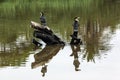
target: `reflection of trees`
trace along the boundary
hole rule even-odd
[[[13,20],[9,19],[11,20],[0,19],[0,67],[9,66],[20,66],[21,64],[25,64],[26,58],[28,55],[29,50],[32,49],[32,46],[30,47],[31,44],[29,43],[30,39],[29,32],[29,28],[24,26],[26,26],[26,23],[20,22],[22,21],[16,20],[15,21],[12,19]]]
[[[25,36],[22,36],[20,37],[19,36],[15,42],[9,42],[9,43],[5,41],[0,43],[0,67],[9,66],[20,66],[24,64],[25,64],[26,60],[26,57],[30,56],[29,55],[29,50],[33,49],[31,48],[33,47],[29,45],[32,45],[27,41],[26,40],[26,39],[21,40],[21,37],[23,38]]]
[[[108,33],[107,36],[104,32],[103,34],[105,28],[104,28],[100,26],[99,26],[97,22],[94,23],[92,20],[88,20],[87,23],[86,27],[85,28],[85,33],[84,31],[85,35],[85,39],[84,37],[85,43],[84,41],[85,45],[85,52],[83,58],[86,58],[88,62],[89,61],[92,60],[90,61],[95,61],[95,56],[100,56],[100,51],[106,51],[110,48],[108,44],[110,39],[110,35],[112,34]],[[108,28],[107,30],[109,30]],[[108,41],[105,41],[106,40]]]
[[[2,52],[4,51],[0,52],[0,67],[11,66],[21,66],[25,65],[25,63],[27,59],[26,59],[29,55],[29,50],[31,50],[31,47],[29,46],[25,46],[27,47],[19,47],[11,51],[12,50],[8,51],[6,51]]]
[[[85,36],[86,43],[85,41],[86,45],[85,43],[86,47],[86,53],[84,54],[84,58],[87,57],[87,61],[92,60],[94,61],[94,57],[96,53],[97,54],[99,49],[98,48],[98,41],[100,36],[99,35],[100,31],[99,33],[98,30],[99,26],[97,29],[97,24],[95,27],[94,24],[91,23],[91,20],[88,20],[87,23]]]
[[[11,20],[3,19],[1,20],[0,18],[0,42],[3,43],[10,43],[16,41],[16,39],[20,36],[25,36],[27,40],[30,40],[30,30],[29,25],[27,26],[26,27],[27,23],[26,25],[25,20],[15,20],[17,19],[13,20],[15,19]]]
[[[63,46],[61,45],[47,45],[49,46],[45,46],[45,48],[40,52],[34,55],[34,57],[35,61],[31,64],[31,67],[34,68],[41,66],[42,66],[41,72],[43,73],[43,76],[45,76],[45,74],[47,71],[46,72],[47,68],[46,62],[47,63],[58,53],[61,48],[63,48]]]

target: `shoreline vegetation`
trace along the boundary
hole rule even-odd
[[[115,12],[118,11],[120,14],[119,8],[119,4],[114,3],[116,2],[114,1],[110,0],[106,0],[107,1],[102,0],[95,0],[97,1],[91,0],[44,0],[46,1],[42,0],[33,0],[35,1],[29,0],[2,0],[0,3],[1,7],[0,5],[0,17],[7,18],[17,18],[23,16],[25,17],[26,14],[26,17],[31,16],[31,14],[35,15],[39,15],[39,12],[42,11],[43,11],[50,14],[51,15],[55,12],[60,12],[56,14],[60,15],[63,14],[63,16],[67,16],[65,15],[64,14],[69,11],[73,13],[70,13],[71,15],[74,14],[78,15],[81,14],[86,17],[93,16],[93,17],[99,15],[99,16],[103,17],[108,15],[110,13],[112,14],[113,13],[113,9]],[[101,16],[103,15],[101,14],[107,14],[105,15]],[[96,13],[100,13],[98,14],[96,15]],[[111,1],[111,3],[110,5],[110,1]],[[114,9],[116,9],[118,10],[114,10]],[[109,1],[109,3],[107,2],[108,1]]]

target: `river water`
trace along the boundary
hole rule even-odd
[[[88,1],[86,0],[79,2],[79,0],[73,1],[72,0],[66,1],[53,0],[51,1],[28,1],[24,2],[23,0],[13,2],[3,0],[3,2],[0,2],[0,39],[0,78],[3,80],[54,80],[58,79],[65,80],[92,80],[119,80],[120,68],[120,62],[119,64],[120,58],[119,50],[120,48],[120,14],[119,7],[120,9],[120,4],[119,0],[112,1],[110,0],[105,0],[107,1],[101,0],[102,1],[96,0],[96,3],[92,0]],[[30,22],[31,20],[39,22],[40,11],[45,12],[47,21],[47,25],[53,30],[53,32],[65,42],[65,46],[61,45],[53,45],[47,46],[43,41],[39,40],[43,45],[41,47],[37,47],[32,43],[33,35],[33,30],[30,26]],[[80,16],[80,22],[79,35],[78,37],[82,39],[83,43],[82,45],[69,45],[71,39],[70,35],[72,34],[72,25],[74,16]]]

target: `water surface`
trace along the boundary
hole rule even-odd
[[[58,79],[65,80],[69,79],[70,80],[99,80],[105,79],[110,80],[119,80],[120,68],[119,70],[120,64],[119,65],[120,57],[119,53],[120,41],[120,14],[119,7],[120,9],[120,4],[119,0],[95,0],[97,1],[91,0],[70,0],[68,1],[64,0],[58,1],[60,0],[53,0],[49,1],[49,0],[44,1],[44,0],[37,1],[25,0],[27,1],[21,0],[15,0],[12,2],[8,0],[2,0],[0,3],[0,60],[0,78],[4,80],[10,80],[8,79],[15,80],[54,80]],[[47,20],[47,24],[54,32],[58,36],[67,44],[65,46],[57,45],[46,46],[45,43],[40,40],[40,41],[44,45],[40,47],[36,47],[31,41],[33,37],[33,30],[30,26],[30,22],[31,20],[39,22],[40,11],[45,12]],[[83,40],[83,45],[70,45],[69,43],[71,39],[73,19],[76,16],[80,16],[80,22],[79,37]]]

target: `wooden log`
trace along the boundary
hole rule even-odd
[[[33,35],[35,37],[40,39],[46,43],[47,45],[58,44],[65,44],[58,36],[54,34],[52,30],[47,26],[43,26],[40,24],[33,21],[31,21],[31,27],[35,29]]]
[[[59,40],[56,40],[54,37],[54,36],[49,35],[38,31],[34,31],[33,36],[40,39],[46,43],[48,45],[55,44],[59,44]]]
[[[42,44],[36,40],[34,39],[32,39],[32,43],[36,45],[37,46],[42,46]]]
[[[47,26],[43,26],[40,24],[36,22],[32,21],[31,22],[31,27],[34,28],[34,29],[47,34],[52,35],[53,33],[53,31]]]

